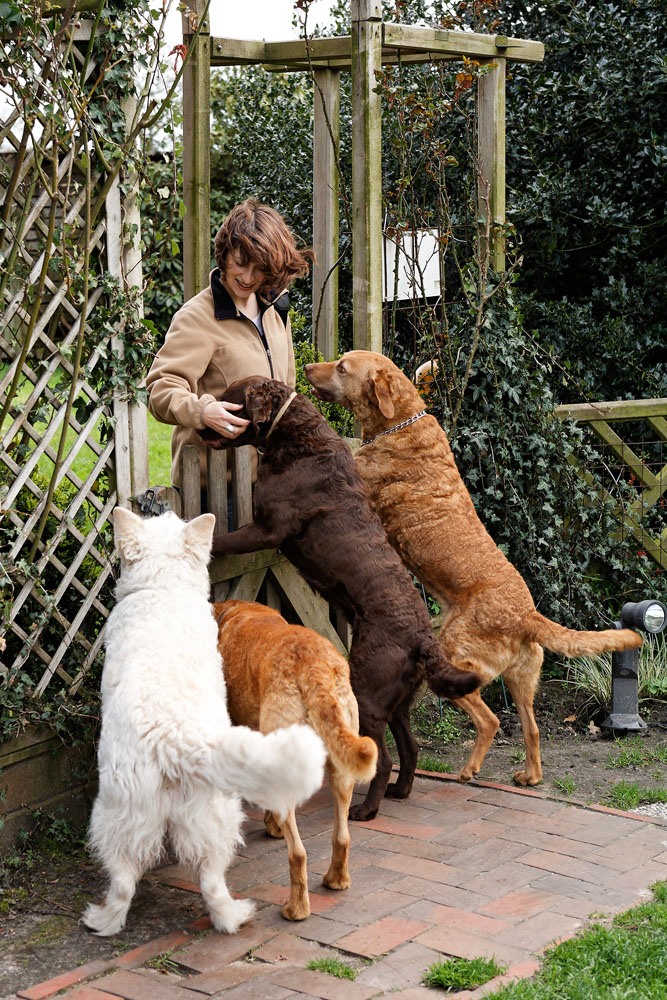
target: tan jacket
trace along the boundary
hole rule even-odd
[[[174,316],[163,345],[157,354],[146,379],[149,395],[148,408],[159,422],[175,425],[171,441],[173,485],[180,486],[179,461],[181,451],[187,444],[195,444],[200,450],[202,486],[206,486],[206,446],[196,432],[205,426],[201,418],[203,406],[219,398],[231,382],[250,375],[264,375],[295,386],[295,364],[289,319],[284,323],[276,308],[289,305],[286,294],[270,303],[258,297],[266,343],[264,344],[254,323],[239,312],[221,282],[219,269],[214,269],[208,287],[186,302]]]

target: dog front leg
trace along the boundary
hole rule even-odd
[[[212,554],[218,556],[252,552],[260,550],[277,548],[285,538],[285,534],[254,521],[234,531],[225,534],[215,535],[213,539]]]

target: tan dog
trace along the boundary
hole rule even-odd
[[[342,890],[350,886],[348,859],[350,838],[347,817],[355,780],[368,781],[375,775],[378,751],[375,743],[370,737],[359,737],[358,707],[351,688],[348,662],[329,641],[307,628],[288,624],[277,611],[258,603],[232,600],[214,604],[213,609],[218,625],[218,647],[223,659],[229,711],[232,722],[268,733],[297,721],[310,725],[323,740],[328,754],[326,767],[334,803],[334,820],[331,863],[322,883],[329,888]],[[270,812],[265,813],[264,821],[271,836],[284,836],[288,847],[291,893],[281,912],[289,920],[304,920],[310,912],[307,884],[307,858],[292,809],[282,827]]]
[[[517,707],[526,746],[526,767],[513,776],[517,785],[536,785],[542,777],[538,728],[532,710],[545,648],[569,657],[639,647],[642,638],[629,629],[585,633],[564,628],[538,613],[524,580],[493,541],[480,520],[458,470],[446,435],[432,415],[423,415],[424,404],[412,382],[387,358],[369,351],[351,351],[338,362],[305,365],[306,375],[319,398],[341,404],[352,411],[362,425],[363,444],[354,457],[389,538],[404,562],[442,606],[444,618],[440,639],[444,652],[455,666],[482,675],[484,685],[502,674]],[[478,773],[500,723],[476,691],[454,700],[470,717],[478,733],[473,752],[457,778],[464,783]]]

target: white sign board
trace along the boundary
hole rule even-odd
[[[398,271],[397,300],[403,300],[424,297],[428,298],[440,296],[440,270],[437,238],[438,230],[418,230],[403,233],[400,242],[383,236],[383,301],[392,301],[394,297],[396,257],[398,252]]]

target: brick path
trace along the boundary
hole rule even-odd
[[[505,976],[477,990],[454,994],[461,1000],[481,997],[507,979],[531,975],[539,966],[539,953],[549,944],[573,934],[593,915],[620,912],[647,897],[653,881],[667,878],[667,827],[658,821],[597,807],[584,808],[544,798],[540,793],[487,784],[459,785],[446,776],[418,776],[411,797],[403,802],[385,799],[375,821],[352,824],[351,888],[345,892],[327,891],[320,882],[329,862],[332,808],[325,788],[300,812],[299,828],[308,853],[312,916],[299,924],[283,920],[280,911],[290,885],[284,843],[266,837],[259,813],[250,813],[245,844],[228,876],[231,890],[258,901],[255,918],[233,937],[212,933],[207,917],[110,961],[94,962],[17,994],[23,1000],[45,1000],[56,993],[68,1000],[201,1000],[210,996],[233,1000],[306,1000],[359,1000],[391,994],[404,1000],[444,996],[419,985],[424,971],[441,956],[492,957],[508,968]],[[360,970],[354,983],[304,968],[311,958],[336,955]],[[174,866],[162,869],[160,879],[185,891],[198,892],[189,873]],[[151,959],[169,952],[180,974],[160,972],[148,965]]]

